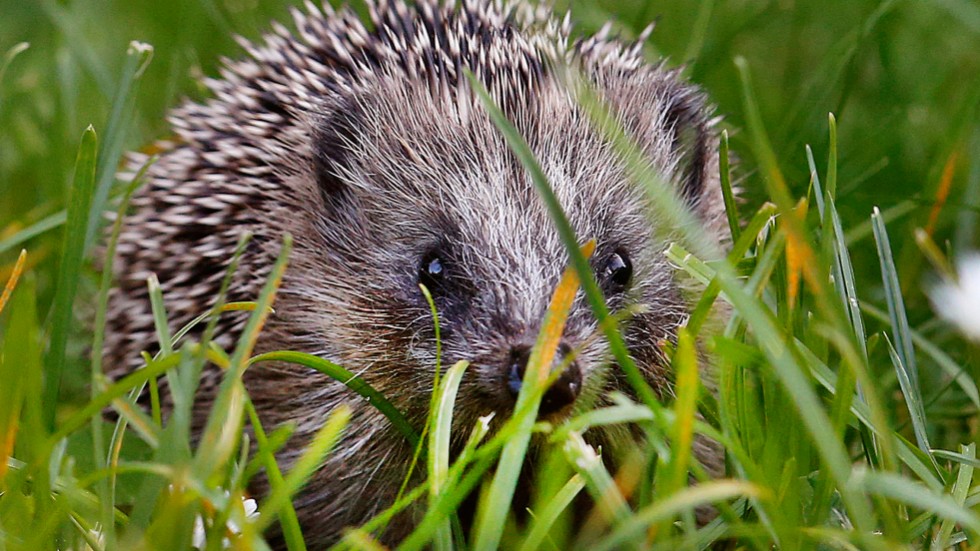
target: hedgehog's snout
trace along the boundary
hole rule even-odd
[[[572,350],[568,345],[560,343],[552,367],[552,371],[562,369],[561,374],[546,391],[542,399],[538,416],[545,417],[561,411],[574,403],[580,393],[582,386],[582,372],[576,361],[567,361]],[[508,396],[515,401],[522,387],[523,381],[531,351],[531,346],[524,344],[512,346],[504,373],[504,382]]]

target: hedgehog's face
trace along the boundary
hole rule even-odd
[[[356,95],[321,122],[316,138],[317,178],[324,201],[319,226],[324,259],[318,295],[330,305],[306,304],[312,332],[322,324],[324,343],[318,347],[366,378],[403,407],[424,415],[436,363],[436,341],[432,316],[420,285],[428,288],[439,314],[442,365],[469,360],[457,407],[467,421],[491,411],[507,412],[512,408],[532,346],[568,256],[532,183],[491,122],[471,98],[435,101],[429,90],[385,81],[380,92]],[[655,238],[643,193],[630,184],[617,157],[558,84],[544,82],[529,102],[511,110],[520,130],[534,150],[579,238],[596,240],[597,248],[590,261],[611,312],[623,316],[622,328],[631,353],[654,388],[666,393],[668,386],[660,345],[671,339],[685,315],[684,305],[662,253],[666,243]],[[555,363],[568,366],[541,403],[543,414],[565,414],[574,405],[602,401],[610,389],[627,390],[588,305],[580,291],[570,313]],[[648,101],[615,106],[645,149],[652,164],[666,175],[681,180],[691,164],[679,150],[679,118],[671,118],[663,98],[647,85]],[[638,92],[621,82],[620,100]],[[696,178],[702,178],[704,160],[698,158]]]

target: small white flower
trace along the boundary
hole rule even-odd
[[[971,253],[961,258],[957,266],[958,282],[948,281],[934,288],[930,294],[934,306],[939,315],[955,325],[969,338],[980,341],[980,253]]]
[[[204,549],[206,545],[206,528],[202,518],[199,514],[195,519],[194,529],[192,541],[192,546],[197,549]],[[249,520],[259,516],[257,508],[257,502],[253,499],[243,499],[242,503],[244,511],[244,520]],[[237,518],[237,512],[233,511],[232,516],[228,521],[226,526],[228,531],[235,534],[241,534],[241,526]],[[227,537],[222,539],[223,549],[231,549],[231,544]]]

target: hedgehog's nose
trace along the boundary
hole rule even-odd
[[[539,416],[546,416],[559,411],[572,404],[576,399],[581,391],[582,381],[581,371],[575,361],[567,365],[561,375],[547,390],[543,396],[539,411]],[[512,348],[510,356],[510,361],[507,371],[506,386],[511,396],[515,400],[522,386],[522,382],[530,355],[531,347],[526,345],[519,345]],[[552,369],[557,369],[565,364],[565,359],[570,351],[569,346],[560,343]]]

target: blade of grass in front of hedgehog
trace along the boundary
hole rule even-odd
[[[116,212],[115,218],[104,256],[100,283],[96,306],[92,347],[92,372],[91,381],[93,394],[101,388],[103,346],[105,334],[109,295],[112,284],[113,275],[112,264],[121,233],[122,225],[125,216],[128,211],[132,197],[136,190],[142,183],[147,170],[155,162],[155,158],[151,158],[141,168],[127,186]]]
[[[268,480],[271,493],[288,492],[283,475],[275,459],[273,449],[270,448],[270,441],[267,436],[252,402],[249,399],[246,403],[246,411],[255,434],[257,446],[256,459],[264,466]],[[306,551],[305,543],[296,513],[291,501],[287,501],[281,508],[279,515],[279,520],[285,542],[289,551]]]
[[[533,425],[537,418],[541,396],[563,334],[566,320],[579,287],[579,278],[573,267],[567,267],[564,272],[545,313],[537,340],[531,350],[512,419],[516,426],[515,431],[503,448],[497,468],[485,499],[481,499],[477,512],[476,529],[474,540],[474,549],[490,550],[498,547],[501,530],[512,504],[514,491],[524,463]],[[582,258],[588,258],[594,250],[596,242],[590,241],[581,248]]]
[[[477,448],[489,430],[489,423],[493,416],[492,414],[479,419],[464,448],[451,467],[447,478],[446,491],[442,492],[436,502],[430,506],[412,534],[400,543],[399,548],[404,551],[412,551],[425,548],[432,540],[435,533],[445,518],[455,513],[463,502],[485,478],[486,474],[497,460],[498,452],[509,439],[509,435],[515,431],[517,415],[507,422],[494,438],[483,446]],[[412,500],[417,499],[428,486],[428,481],[416,487],[392,507],[362,527],[359,531],[373,531],[379,526],[386,525],[392,515],[405,508]]]
[[[157,338],[160,353],[165,356],[173,353],[172,338],[168,324],[167,313],[165,307],[160,284],[156,274],[151,274],[147,279],[147,286],[153,318],[155,331]]]
[[[755,241],[758,235],[771,220],[775,213],[775,205],[767,202],[758,210],[735,243],[728,255],[728,260],[734,265],[744,258]],[[703,323],[707,320],[715,300],[720,292],[720,288],[717,280],[711,279],[707,287],[693,309],[686,325],[692,334],[698,335]],[[678,258],[677,250],[683,250],[674,242],[665,253],[668,257]]]
[[[123,218],[127,212],[133,194],[142,182],[146,172],[155,160],[151,158],[138,172],[128,185],[118,208],[106,249],[97,301],[93,335],[90,384],[91,398],[105,387],[102,360],[109,292],[112,282],[112,263],[121,232]],[[103,441],[102,423],[100,417],[93,417],[91,422],[93,455],[95,469],[104,468],[106,464],[113,463],[112,458],[120,450],[122,433],[125,429],[125,418],[121,416],[111,439],[109,457],[106,457]],[[112,521],[115,504],[115,488],[116,478],[114,474],[106,480],[99,482],[99,492],[103,497],[101,511],[102,536],[106,547],[111,548],[115,546],[115,525]]]
[[[534,551],[542,547],[545,540],[548,536],[551,528],[571,504],[585,486],[585,481],[580,474],[574,474],[532,518],[530,528],[518,551]]]
[[[466,360],[461,360],[448,370],[436,393],[435,412],[429,436],[429,448],[427,459],[429,486],[429,504],[434,504],[443,490],[448,477],[450,462],[450,449],[453,412],[457,394],[464,373],[469,364]],[[448,519],[437,531],[433,545],[435,549],[448,551],[453,548],[453,540],[451,524]]]
[[[663,410],[657,396],[646,382],[629,353],[614,318],[610,316],[603,293],[599,287],[588,261],[583,255],[574,232],[544,173],[527,143],[495,103],[481,83],[467,70],[467,79],[496,127],[528,173],[535,188],[544,202],[578,276],[583,290],[618,366],[622,369],[628,381],[643,402],[660,418]]]
[[[80,277],[85,251],[85,235],[95,183],[98,138],[91,124],[82,135],[75,166],[75,177],[69,193],[67,224],[65,228],[61,257],[58,270],[54,303],[49,322],[50,332],[48,353],[45,359],[45,384],[42,400],[45,423],[49,432],[55,430],[55,415],[64,367],[68,336],[74,317],[72,308]]]
[[[595,519],[597,524],[591,524],[589,532],[601,533],[600,529],[609,526],[615,526],[627,521],[632,516],[632,510],[610,474],[603,464],[602,459],[593,447],[586,443],[579,432],[569,431],[563,445],[563,450],[569,463],[583,480],[588,491],[595,503],[599,515]],[[587,541],[594,541],[594,538],[586,538]]]
[[[425,449],[426,440],[431,429],[436,409],[436,403],[442,372],[442,350],[441,329],[438,311],[430,292],[424,284],[420,283],[419,288],[423,294],[429,307],[432,319],[435,343],[435,372],[433,378],[432,392],[430,398],[429,411],[418,442],[414,447],[412,458],[395,499],[396,503],[403,496],[415,474],[419,458]]]
[[[252,357],[249,361],[249,365],[269,361],[281,361],[309,367],[343,384],[353,391],[367,399],[369,403],[385,415],[392,424],[406,439],[414,447],[419,443],[419,435],[400,411],[394,406],[379,392],[362,379],[343,367],[321,357],[306,353],[290,351],[274,351]]]
[[[323,460],[339,440],[343,431],[351,419],[351,411],[349,406],[342,405],[333,410],[324,424],[316,434],[309,445],[295,462],[278,490],[271,493],[263,502],[259,509],[262,513],[250,525],[254,530],[253,534],[261,534],[275,519],[282,508],[286,507],[293,497],[307,481],[312,473],[321,465]]]
[[[256,308],[251,314],[242,332],[216,396],[200,439],[200,443],[194,461],[194,470],[202,479],[206,479],[232,455],[238,443],[238,437],[243,420],[245,392],[242,376],[249,363],[249,358],[268,315],[283,276],[292,246],[292,237],[287,233],[283,238],[281,250],[256,301]]]
[[[694,338],[690,332],[683,328],[679,331],[677,349],[673,356],[671,366],[676,378],[674,390],[676,395],[672,409],[675,415],[673,430],[670,435],[671,452],[665,470],[659,471],[665,473],[656,486],[657,499],[667,498],[683,488],[687,483],[693,443],[698,396],[700,388],[697,353]],[[671,522],[669,519],[661,522],[655,530],[656,536],[665,536],[670,533]]]
[[[727,130],[723,130],[721,136],[719,147],[719,160],[720,182],[732,243],[738,242],[741,234],[740,224],[741,220],[738,210],[737,202],[735,201],[733,187],[731,180],[731,174],[729,148],[729,140]]]

